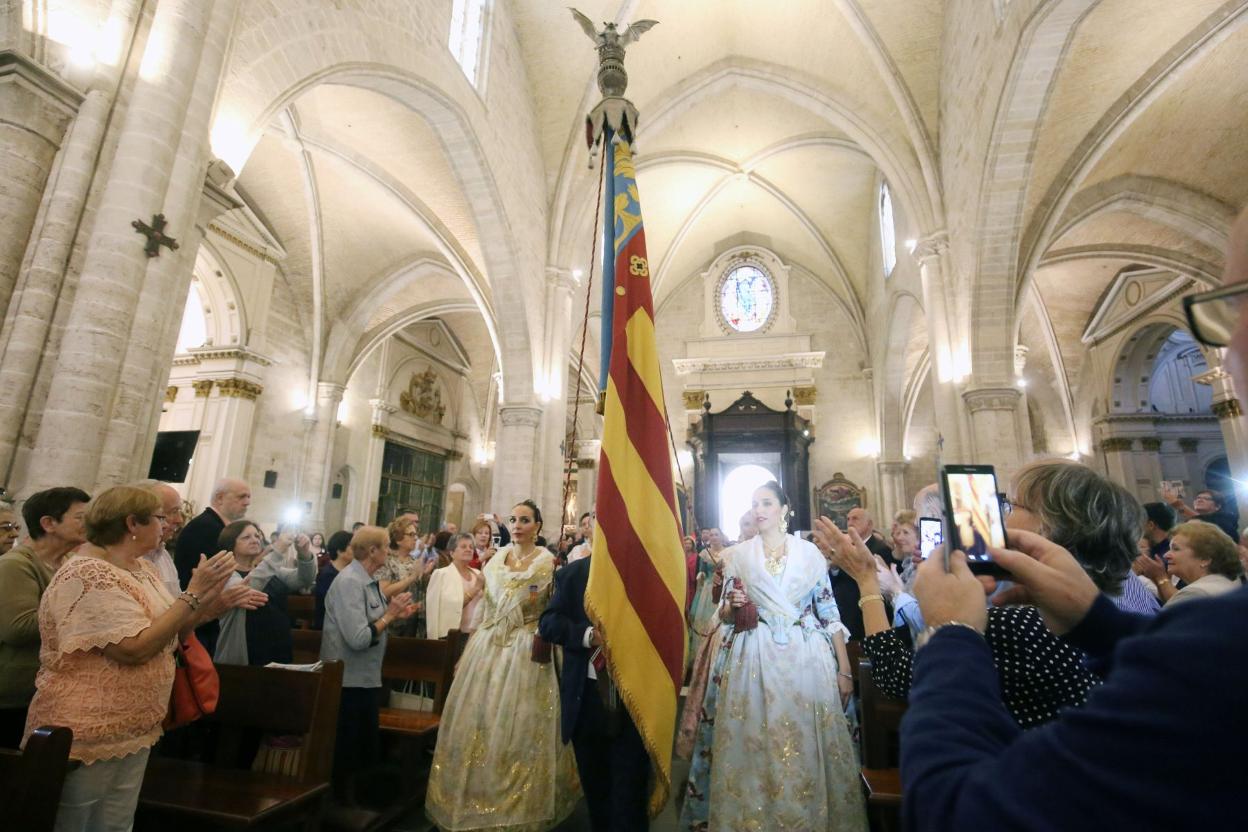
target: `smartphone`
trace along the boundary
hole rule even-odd
[[[964,551],[971,571],[980,574],[1005,574],[1003,569],[994,561],[988,551],[989,546],[1003,548],[1008,546],[994,467],[987,465],[947,465],[942,467],[940,478],[949,543],[945,550],[947,556],[954,549]]]
[[[1168,490],[1172,493],[1174,497],[1181,499],[1185,497],[1185,491],[1184,482],[1181,480],[1165,481],[1163,480],[1161,484],[1163,490]]]
[[[931,555],[935,548],[941,545],[943,541],[942,519],[934,517],[920,517],[919,522],[919,529],[921,557],[925,560]]]
[[[500,545],[500,535],[494,533],[491,537],[492,548],[498,549]]]

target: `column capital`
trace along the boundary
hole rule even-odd
[[[880,460],[876,462],[877,468],[882,475],[900,475],[905,473],[909,463],[903,460]]]
[[[1181,451],[1185,453],[1193,453],[1197,451],[1200,443],[1200,440],[1196,438],[1182,438],[1177,441]]]
[[[1107,453],[1112,452],[1128,452],[1134,450],[1134,439],[1130,437],[1107,437],[1102,439],[1100,444],[1102,451]]]
[[[1233,397],[1220,401],[1212,403],[1212,411],[1219,420],[1226,420],[1240,417],[1244,415],[1244,411],[1238,398]]]
[[[1009,387],[984,387],[967,390],[963,392],[963,398],[968,408],[971,413],[988,410],[1014,411],[1021,397],[1021,393],[1017,388]]]
[[[1161,450],[1163,441],[1160,437],[1140,437],[1141,448],[1145,451],[1152,452],[1158,452]]]
[[[345,392],[345,385],[340,384],[333,382],[318,382],[317,387],[317,392],[318,400],[324,402],[338,403],[342,398]]]
[[[524,405],[507,405],[499,408],[500,419],[503,426],[510,427],[519,426],[536,427],[541,423],[542,412],[541,408]]]
[[[239,377],[226,378],[216,382],[220,395],[224,397],[239,398],[254,401],[262,394],[264,389],[262,385]]]
[[[397,407],[380,398],[369,399],[368,403],[372,409],[375,418],[381,414],[391,414],[398,411]]]
[[[198,379],[192,382],[192,386],[196,397],[206,398],[210,395],[214,382],[212,379]]]
[[[916,245],[912,255],[921,266],[926,265],[936,260],[948,250],[949,240],[947,232],[941,229],[919,240]]]

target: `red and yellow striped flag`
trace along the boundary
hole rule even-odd
[[[652,759],[654,775],[649,807],[652,817],[665,805],[671,790],[671,755],[679,690],[683,679],[686,633],[683,612],[687,578],[676,501],[654,324],[654,313],[644,232],[630,144],[607,133],[606,174],[608,209],[603,273],[611,290],[610,321],[609,359],[596,507],[597,523],[585,604],[589,617],[605,636],[611,675]]]

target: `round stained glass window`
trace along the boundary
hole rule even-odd
[[[770,276],[758,266],[751,264],[735,266],[724,278],[719,291],[719,307],[722,318],[727,325],[737,332],[752,332],[762,329],[770,321],[775,305],[775,286]]]

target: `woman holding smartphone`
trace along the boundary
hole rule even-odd
[[[482,829],[543,830],[559,825],[570,813],[581,796],[572,749],[559,740],[560,708],[555,663],[542,658],[534,646],[538,620],[551,597],[555,565],[555,556],[535,543],[542,526],[541,511],[530,499],[513,507],[510,519],[512,544],[499,550],[484,567],[484,591],[477,629],[465,647],[444,707],[427,790],[426,813],[445,832]]]

